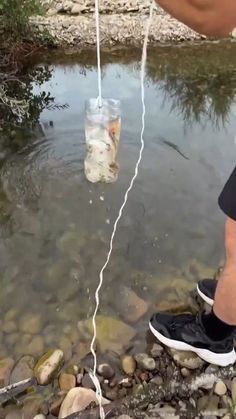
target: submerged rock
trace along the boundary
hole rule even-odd
[[[35,335],[26,347],[25,350],[27,350],[28,354],[35,356],[38,356],[42,354],[44,350],[44,341],[42,336],[40,335]]]
[[[62,419],[76,412],[79,412],[84,410],[93,402],[97,404],[97,399],[96,394],[93,390],[89,389],[81,388],[74,388],[69,391],[62,404],[60,410],[59,415],[59,419]],[[102,401],[103,405],[109,403],[109,400],[102,398]]]
[[[26,313],[21,319],[19,323],[19,329],[21,332],[33,334],[38,334],[42,329],[42,318],[40,314],[36,313]]]
[[[14,360],[10,358],[6,358],[0,361],[0,388],[3,387],[7,386],[9,384],[10,376],[14,364]]]
[[[64,373],[59,376],[59,386],[61,391],[63,391],[68,392],[68,391],[76,386],[76,378],[74,375],[70,374],[69,374]]]
[[[16,383],[29,378],[33,377],[34,359],[32,356],[25,355],[16,364],[13,369],[10,378],[10,384]]]
[[[123,287],[121,293],[120,298],[117,299],[117,307],[119,311],[126,322],[127,321],[133,323],[137,322],[140,318],[144,316],[148,309],[148,303],[141,298],[132,290],[127,287]]]
[[[15,322],[13,321],[8,321],[4,322],[1,329],[3,333],[9,334],[13,333],[17,331],[17,326]]]
[[[35,375],[37,379],[39,385],[45,385],[49,384],[54,377],[60,370],[64,362],[64,356],[63,352],[59,349],[55,349],[57,350],[53,350],[49,351],[40,358],[35,367],[34,370]]]
[[[65,399],[65,395],[58,395],[52,402],[49,409],[50,413],[54,416],[58,417],[63,400]]]
[[[97,328],[97,340],[99,344],[102,351],[113,350],[117,352],[121,352],[125,345],[129,343],[131,339],[133,339],[136,334],[135,329],[121,321],[117,319],[110,317],[102,315],[98,315],[96,320]],[[92,323],[92,319],[88,319],[78,323],[79,331],[83,334],[89,333],[91,336],[93,330]]]
[[[23,409],[23,418],[26,419],[31,419],[39,413],[40,413],[40,407],[42,406],[43,402],[43,400],[41,396],[39,395],[31,395],[33,396],[28,396],[25,400],[24,398]]]

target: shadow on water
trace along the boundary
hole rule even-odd
[[[27,352],[37,355],[52,345],[61,346],[70,358],[73,352],[78,357],[78,340],[86,339],[89,323],[82,321],[90,318],[94,308],[94,291],[98,281],[98,273],[105,258],[112,226],[135,165],[140,145],[141,111],[139,71],[141,54],[139,50],[118,49],[102,51],[103,94],[122,100],[122,132],[119,159],[121,170],[116,185],[90,184],[84,178],[83,163],[86,152],[84,142],[84,101],[97,94],[96,56],[94,51],[57,53],[37,57],[34,64],[49,67],[49,77],[40,86],[34,85],[31,91],[37,97],[44,92],[55,98],[55,103],[69,105],[62,108],[39,105],[34,126],[20,131],[7,145],[7,156],[1,160],[0,224],[0,260],[1,276],[0,311],[3,324],[0,336],[0,356],[12,353],[15,357]],[[104,277],[105,282],[101,295],[100,339],[103,347],[120,350],[114,330],[125,330],[123,345],[128,344],[127,339],[137,330],[140,334],[135,341],[136,346],[143,346],[148,316],[155,307],[174,310],[195,309],[188,293],[201,276],[212,276],[223,255],[223,217],[215,203],[224,182],[235,164],[235,141],[236,45],[232,43],[159,47],[151,49],[147,63],[146,96],[147,111],[145,136],[146,146],[138,178],[118,230],[113,256]],[[123,325],[108,322],[108,315],[131,325],[130,329],[122,329]],[[26,333],[29,316],[34,321],[33,334]],[[82,320],[78,331],[77,321]]]

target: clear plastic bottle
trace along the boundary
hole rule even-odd
[[[101,182],[111,183],[116,181],[118,177],[119,167],[117,160],[117,154],[119,145],[121,128],[120,101],[112,99],[102,99],[102,106],[98,107],[98,99],[89,99],[86,103],[85,130],[85,134],[87,150],[87,155],[84,164],[86,178],[92,183]]]

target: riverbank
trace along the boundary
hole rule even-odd
[[[32,24],[38,28],[42,33],[46,29],[58,45],[84,46],[88,45],[91,46],[96,44],[96,32],[94,14],[94,3],[89,0],[86,3],[79,0],[69,1],[68,0],[60,1],[55,0],[46,6],[47,11],[46,16],[37,16],[32,19]],[[135,0],[127,2],[119,2],[102,0],[100,5],[101,19],[100,23],[101,35],[101,44],[107,46],[120,44],[125,45],[133,45],[138,46],[142,45],[144,32],[149,12],[150,1],[142,2],[139,0]],[[206,38],[198,34],[169,16],[160,8],[156,6],[150,31],[149,42],[152,44],[158,43],[192,41]]]

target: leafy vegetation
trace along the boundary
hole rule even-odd
[[[53,98],[47,92],[35,93],[34,85],[40,85],[51,77],[51,73],[48,67],[37,67],[31,71],[26,71],[25,67],[29,57],[41,46],[30,24],[30,16],[44,12],[42,6],[39,0],[0,0],[0,131],[4,133],[10,130],[28,125],[32,125],[37,123],[41,112],[44,108],[53,106]]]
[[[19,41],[29,38],[32,34],[32,32],[29,24],[30,16],[38,14],[42,14],[43,10],[42,6],[39,0],[0,0],[0,8],[1,24],[1,28],[5,36],[7,35],[16,40]]]

